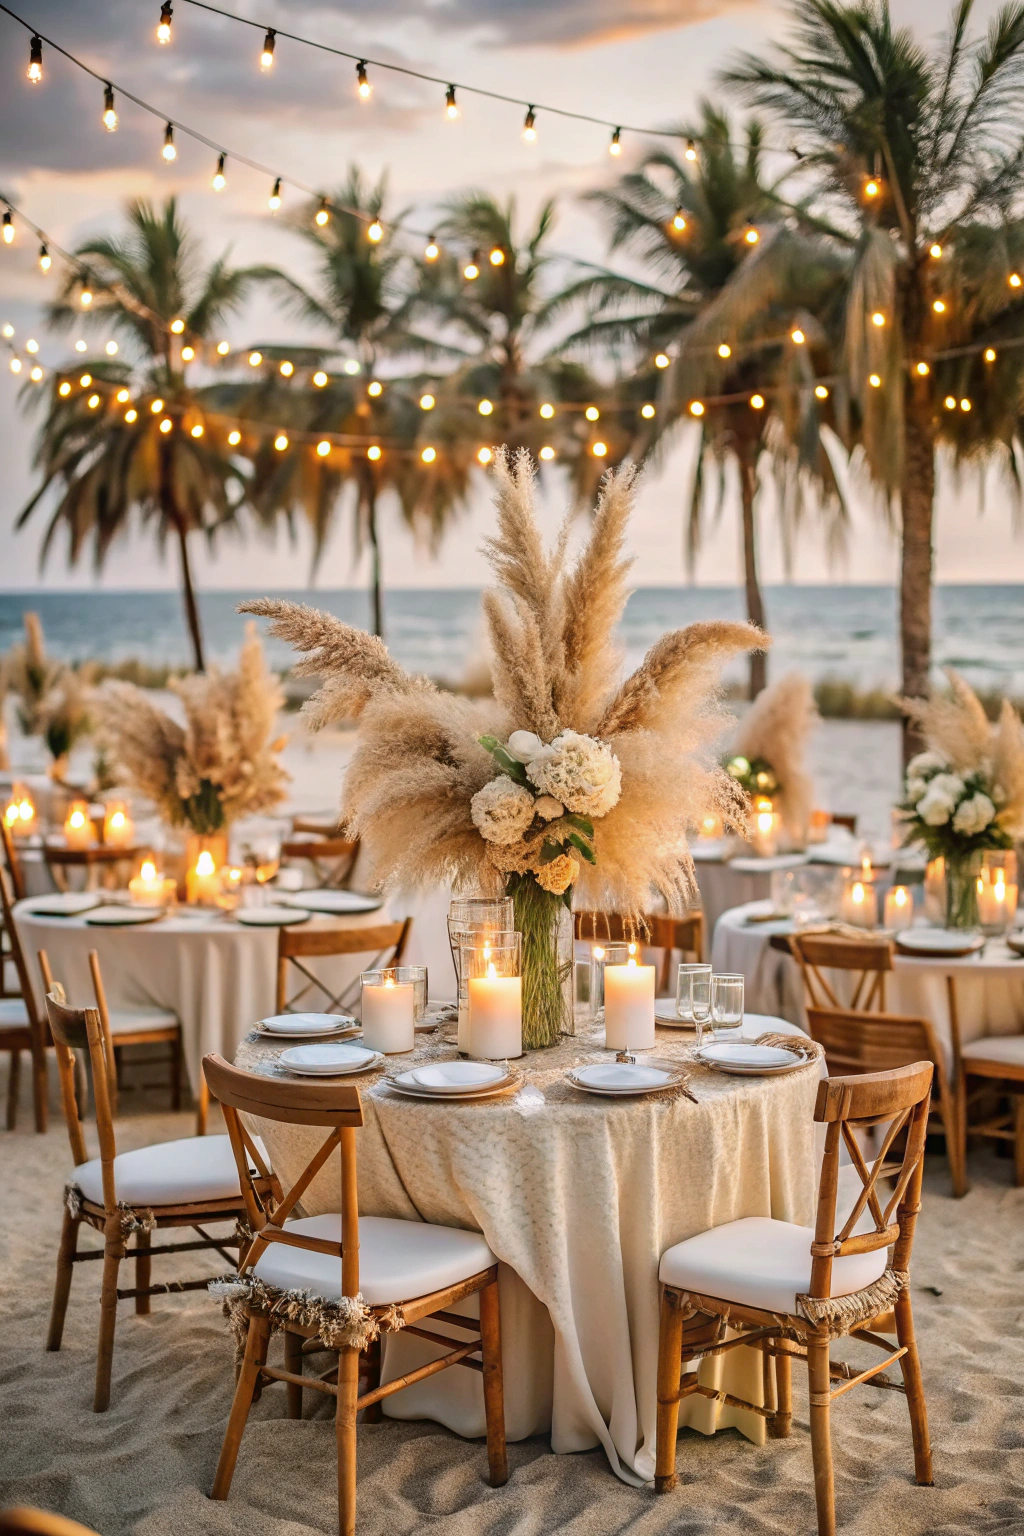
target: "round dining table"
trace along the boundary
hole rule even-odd
[[[610,1059],[598,1026],[512,1063],[522,1078],[515,1092],[475,1103],[404,1098],[388,1079],[418,1061],[454,1058],[457,1052],[450,1026],[441,1026],[410,1054],[387,1058],[381,1070],[335,1080],[360,1087],[364,1124],[356,1135],[360,1213],[480,1230],[499,1261],[506,1420],[510,1440],[548,1432],[554,1452],[579,1452],[602,1446],[615,1473],[634,1484],[650,1481],[654,1471],[659,1307],[658,1265],[663,1250],[714,1225],[756,1215],[812,1224],[816,1197],[817,1145],[813,1108],[822,1067],[819,1060],[774,1077],[730,1076],[689,1061],[691,1099],[678,1089],[625,1099],[597,1097],[572,1088],[565,1076],[569,1066]],[[484,1434],[483,1396],[477,1374],[455,1370],[426,1378],[385,1403],[385,1412],[400,1418],[430,1418],[467,1437]],[[324,1138],[320,1129],[252,1118],[285,1188],[298,1176]],[[762,1402],[761,1356],[743,1346],[701,1365],[701,1380],[755,1403]],[[682,1421],[707,1434],[731,1424],[759,1444],[765,1433],[762,1416],[696,1395],[685,1401]],[[440,1354],[439,1347],[400,1332],[385,1335],[384,1380],[392,1379]],[[248,1070],[280,1076],[280,1043],[253,1032],[241,1042],[234,1061]],[[338,1168],[332,1159],[301,1196],[303,1215],[323,1214],[338,1209]],[[692,1032],[660,1027],[650,1060],[680,1063],[693,1051]],[[800,1031],[778,1019],[747,1016],[744,1035]],[[474,1313],[475,1296],[457,1308]]]

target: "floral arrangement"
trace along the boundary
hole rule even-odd
[[[170,687],[182,706],[184,725],[156,705],[146,692],[129,683],[110,682],[100,691],[102,728],[123,780],[153,801],[171,826],[187,825],[194,833],[207,837],[240,817],[267,811],[281,802],[289,778],[275,758],[287,738],[271,739],[276,713],[283,701],[280,690],[266,667],[262,647],[254,625],[248,625],[236,672],[211,671],[171,681]]]
[[[588,907],[641,915],[659,895],[673,911],[686,907],[695,890],[686,834],[712,808],[737,828],[745,813],[732,781],[714,761],[713,743],[725,723],[718,697],[719,668],[732,654],[768,643],[759,630],[737,622],[701,623],[664,635],[624,681],[613,634],[628,596],[623,548],[635,481],[629,470],[605,478],[584,546],[573,564],[566,553],[574,513],[567,515],[553,552],[545,549],[535,511],[533,467],[527,453],[495,459],[497,534],[484,546],[497,581],[483,601],[492,652],[493,700],[457,697],[398,667],[380,640],[311,608],[270,598],[247,603],[243,610],[272,618],[272,631],[306,654],[297,671],[322,678],[304,713],[314,728],[340,717],[358,717],[360,735],[343,784],[342,818],[360,839],[382,889],[445,884],[457,890],[511,895],[523,945],[524,1043],[552,1044],[565,1023],[557,933],[576,892]]]
[[[751,799],[764,796],[772,799],[774,810],[778,812],[789,843],[796,848],[805,847],[813,805],[813,782],[806,768],[807,742],[818,719],[810,680],[798,672],[790,672],[761,692],[741,720],[733,742],[733,753],[724,766]]]
[[[15,694],[18,723],[24,735],[41,737],[52,759],[50,774],[59,782],[65,775],[71,750],[91,729],[90,706],[92,671],[89,667],[72,668],[47,654],[41,621],[36,613],[27,610],[23,616],[25,641],[11,649],[3,659],[0,687],[0,705],[8,692]]]

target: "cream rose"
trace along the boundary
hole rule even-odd
[[[527,776],[542,794],[550,795],[569,810],[578,814],[599,817],[608,813],[618,801],[621,790],[621,769],[617,758],[607,745],[591,737],[566,730],[556,737],[542,757],[531,761],[527,766]]]
[[[577,860],[571,856],[563,853],[547,863],[540,866],[535,872],[537,883],[545,890],[554,895],[562,895],[576,880],[579,874],[580,866]]]
[[[499,844],[513,844],[521,838],[534,819],[534,797],[524,786],[517,784],[504,774],[486,783],[471,799],[471,813],[473,821],[484,840]]]
[[[980,832],[992,822],[996,814],[995,807],[990,797],[980,791],[962,801],[957,808],[952,820],[953,830],[966,836],[972,836]]]

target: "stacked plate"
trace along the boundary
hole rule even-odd
[[[388,1086],[406,1096],[425,1099],[458,1100],[488,1098],[505,1092],[520,1079],[503,1063],[454,1060],[415,1067],[388,1079]]]
[[[383,904],[382,898],[351,891],[327,889],[319,890],[314,889],[300,891],[283,897],[282,905],[306,912],[333,916],[361,914],[379,910]]]
[[[289,1013],[269,1017],[259,1020],[255,1027],[262,1034],[280,1037],[335,1037],[352,1035],[362,1029],[357,1020],[347,1014]]]
[[[981,950],[985,942],[984,936],[975,932],[924,927],[901,930],[895,936],[896,947],[903,953],[915,956],[937,958],[952,958],[963,957]]]
[[[82,914],[100,906],[103,898],[95,892],[64,892],[32,899],[28,912],[30,916],[68,917]]]
[[[102,905],[89,909],[84,916],[85,923],[94,926],[110,926],[114,927],[143,925],[155,922],[164,916],[163,908],[121,905]]]
[[[317,1077],[332,1077],[368,1071],[377,1066],[383,1059],[380,1053],[358,1045],[339,1043],[297,1046],[282,1052],[278,1060],[279,1064],[291,1072],[304,1076]]]
[[[257,927],[279,927],[298,924],[307,921],[312,914],[308,911],[281,905],[273,905],[260,908],[237,908],[233,914],[236,920],[243,925]]]
[[[743,1041],[718,1041],[703,1045],[694,1052],[694,1059],[719,1071],[739,1075],[778,1075],[807,1065],[807,1057],[782,1048]]]
[[[687,1075],[683,1070],[674,1071],[641,1063],[603,1062],[570,1069],[566,1075],[568,1082],[577,1089],[602,1096],[621,1097],[646,1094],[685,1084]]]

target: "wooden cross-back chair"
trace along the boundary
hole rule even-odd
[[[363,970],[384,968],[400,964],[411,932],[412,917],[400,921],[362,927],[299,928],[281,927],[278,937],[276,1012],[280,1013],[301,1011],[345,1012],[347,999],[354,997],[358,989],[358,977],[335,994],[325,980],[302,962],[307,960],[364,954],[373,957]],[[304,979],[298,992],[288,996],[290,967]],[[326,998],[328,1005],[311,1010],[305,1001],[310,993]]]
[[[129,866],[150,850],[144,847],[117,847],[99,844],[85,848],[71,848],[61,845],[44,843],[43,853],[47,867],[58,890],[67,891],[69,887],[68,870],[82,868],[86,870],[86,889],[93,889],[98,882],[100,875],[115,877],[118,865]]]
[[[0,840],[2,840],[3,860],[9,879],[14,901],[25,899],[26,891],[23,868],[11,830],[0,816]],[[7,926],[5,922],[0,925],[0,999],[16,997],[20,995]],[[10,971],[14,971],[14,986],[9,986]]]
[[[662,950],[662,957],[657,982],[659,994],[674,993],[673,953],[678,951],[684,960],[700,961],[703,956],[704,928],[702,911],[696,910],[679,917],[657,914],[647,915],[634,920],[625,918],[621,914],[595,911],[579,911],[573,914],[576,939],[596,942],[635,942],[645,948]]]
[[[48,1088],[46,1058],[46,1031],[36,1005],[24,953],[13,917],[14,900],[7,869],[0,869],[0,904],[12,959],[18,979],[19,995],[0,999],[0,1049],[10,1053],[6,1115],[7,1130],[16,1129],[19,1096],[21,1051],[29,1051],[32,1067],[34,1117],[36,1132],[44,1133],[47,1128],[47,1109]]]
[[[65,1205],[47,1347],[59,1351],[75,1263],[103,1259],[99,1339],[93,1408],[98,1412],[108,1408],[117,1305],[120,1299],[134,1299],[136,1312],[148,1314],[152,1295],[207,1288],[208,1279],[151,1283],[151,1260],[169,1254],[212,1249],[232,1264],[238,1236],[220,1238],[209,1235],[201,1223],[239,1222],[246,1212],[228,1136],[186,1138],[118,1154],[112,1115],[107,1049],[98,1008],[69,1008],[59,985],[46,994],[46,1010],[56,1049],[64,1114],[75,1167]],[[87,1051],[91,1068],[99,1157],[89,1158],[76,1088],[75,1051]],[[153,1247],[150,1234],[162,1228],[192,1227],[197,1239]],[[83,1223],[104,1235],[104,1249],[78,1249],[78,1233]],[[128,1257],[135,1260],[135,1287],[118,1288],[119,1264]],[[261,1162],[259,1188],[269,1189],[271,1181]],[[134,1233],[135,1246],[127,1248]]]
[[[382,1400],[409,1385],[458,1364],[482,1373],[490,1483],[498,1487],[507,1480],[497,1260],[479,1233],[418,1222],[359,1216],[356,1133],[363,1121],[360,1093],[353,1085],[287,1081],[241,1071],[213,1054],[203,1060],[212,1093],[221,1103],[239,1170],[252,1240],[239,1259],[239,1301],[246,1323],[245,1353],[212,1491],[215,1500],[228,1497],[243,1430],[255,1395],[266,1380],[286,1383],[289,1417],[301,1418],[303,1389],[310,1388],[335,1396],[340,1534],[352,1536],[356,1520],[356,1414],[361,1410],[378,1417]],[[326,1137],[288,1191],[268,1200],[250,1169],[260,1153],[241,1116],[324,1129]],[[379,1333],[395,1326],[445,1348],[446,1354],[382,1386]],[[309,1185],[334,1162],[339,1206],[334,1214],[288,1220]],[[321,1376],[303,1374],[303,1356],[327,1351],[337,1353],[337,1366]],[[284,1368],[267,1365],[271,1326],[285,1331]],[[298,1289],[306,1294],[306,1321],[287,1316],[279,1300]],[[472,1336],[465,1343],[419,1325],[431,1317]],[[479,1320],[446,1310],[473,1293],[479,1295]]]
[[[311,865],[317,887],[323,889],[338,889],[346,887],[352,875],[359,851],[359,841],[340,836],[305,836],[282,842],[281,859],[290,861],[303,860]]]
[[[933,1066],[921,1061],[887,1072],[820,1082],[813,1119],[827,1126],[814,1229],[758,1217],[733,1222],[681,1242],[662,1256],[660,1275],[663,1285],[658,1372],[656,1492],[674,1488],[679,1402],[694,1393],[745,1408],[764,1417],[773,1437],[787,1437],[791,1426],[791,1369],[793,1358],[807,1362],[817,1523],[820,1536],[834,1536],[835,1522],[830,1417],[833,1402],[862,1382],[903,1391],[908,1401],[917,1483],[931,1485],[932,1465],[926,1407],[912,1314],[909,1272],[920,1190]],[[682,1362],[719,1355],[744,1344],[762,1351],[762,1403],[746,1403],[699,1381],[697,1369],[681,1374]],[[831,1359],[831,1342],[844,1335],[883,1351],[885,1356],[863,1369]],[[841,1147],[848,1151],[861,1186],[851,1209],[837,1215]],[[858,1133],[885,1126],[878,1155],[869,1166],[860,1149]],[[891,1306],[895,1314],[896,1347],[870,1325]],[[904,1154],[894,1168],[888,1158],[899,1135],[905,1136]],[[878,1190],[879,1177],[896,1177],[889,1197]],[[903,1381],[880,1375],[898,1359]]]
[[[93,1530],[60,1515],[24,1506],[0,1511],[0,1536],[98,1536]]]
[[[866,936],[862,939],[836,934],[807,932],[788,935],[789,950],[802,972],[807,1006],[821,1008],[843,1008],[859,1011],[884,1011],[886,1003],[886,978],[894,968],[894,947],[891,939]],[[822,973],[828,970],[850,973],[853,978],[849,997],[841,998],[829,978]]]

